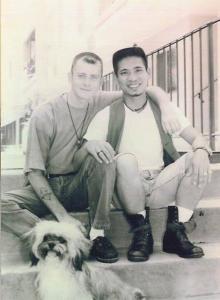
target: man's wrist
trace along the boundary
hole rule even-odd
[[[194,152],[200,149],[201,150],[205,151],[208,155],[208,157],[211,157],[212,156],[212,152],[210,148],[209,147],[201,146],[202,147],[197,147],[193,149],[193,153]]]

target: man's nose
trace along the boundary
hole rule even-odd
[[[136,74],[131,72],[128,76],[128,80],[133,82],[134,81],[138,80],[137,79],[137,75]]]
[[[86,77],[83,82],[83,85],[86,87],[90,87],[91,83],[91,79],[87,77]]]

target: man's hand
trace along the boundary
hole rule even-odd
[[[108,142],[95,140],[90,140],[85,143],[84,147],[88,152],[90,154],[100,163],[104,162],[107,164],[112,162],[115,155],[115,152],[111,145]]]
[[[66,216],[65,216],[61,219],[59,219],[59,222],[63,222],[73,224],[79,228],[82,232],[82,233],[86,235],[87,234],[87,230],[86,229],[81,222],[71,216],[67,214]]]
[[[161,105],[160,110],[161,108],[161,119],[163,128],[166,133],[172,134],[180,130],[181,128],[180,122],[179,121],[176,116],[176,114],[171,104],[169,102],[165,104],[167,105]]]
[[[179,120],[177,119],[173,104],[170,101],[169,96],[164,90],[157,86],[150,86],[149,88],[148,86],[146,92],[155,103],[159,106],[161,113],[161,119],[163,128],[166,133],[172,134],[181,129],[181,126]]]
[[[193,174],[192,179],[192,184],[196,185],[199,187],[201,187],[211,181],[211,172],[209,160],[207,152],[202,149],[197,149],[194,153],[192,161],[192,170]]]

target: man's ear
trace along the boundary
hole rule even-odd
[[[101,90],[103,85],[104,79],[103,75],[100,80],[100,88]]]
[[[152,72],[151,71],[150,67],[147,68],[147,72],[148,80],[149,80]]]

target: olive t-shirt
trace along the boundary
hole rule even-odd
[[[76,107],[69,104],[70,112],[67,104],[68,94],[63,94],[54,100],[41,105],[33,113],[30,121],[27,145],[26,158],[24,171],[25,175],[33,169],[43,170],[45,174],[65,174],[73,171],[74,155],[78,149],[77,142],[77,138],[71,118],[71,115],[78,134],[82,138],[86,132],[89,125],[96,113],[121,96],[121,92],[99,92],[89,103],[88,108]]]

